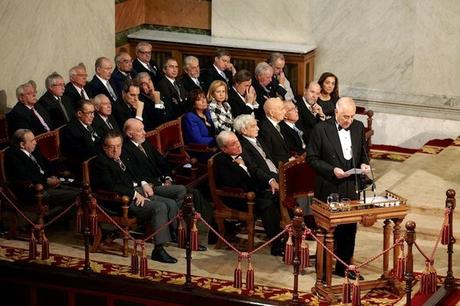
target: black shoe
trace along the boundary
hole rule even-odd
[[[357,275],[356,274],[354,271],[350,271],[347,273],[348,279],[353,280],[355,280]],[[345,277],[345,273],[343,272],[335,272],[334,274],[341,277]],[[364,278],[360,273],[359,278],[359,280],[362,281],[364,280]]]
[[[207,251],[207,247],[203,245],[199,244],[198,247],[197,251]]]
[[[284,249],[281,247],[272,247],[270,252],[272,256],[279,256],[283,257],[284,255]]]
[[[152,260],[161,262],[165,263],[169,263],[174,264],[172,263],[177,263],[177,259],[169,255],[163,247],[157,247],[152,251],[151,258]]]

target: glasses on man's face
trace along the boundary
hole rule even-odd
[[[132,63],[132,60],[128,59],[125,59],[120,61],[123,63]]]
[[[139,53],[144,54],[150,54],[153,52],[151,51],[145,51],[139,50]]]
[[[86,112],[81,112],[84,114],[88,116],[94,116],[95,112],[93,111],[84,111]]]
[[[54,84],[51,86],[58,87],[63,87],[66,85],[63,83],[57,83],[59,84]]]

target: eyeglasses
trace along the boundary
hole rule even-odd
[[[87,111],[85,112],[81,112],[84,114],[90,116],[94,116],[95,112],[93,111]]]
[[[138,52],[142,54],[150,54],[153,52],[151,51],[145,51],[139,50]]]
[[[58,87],[62,87],[66,85],[63,83],[57,83],[59,84],[54,84],[51,86]]]

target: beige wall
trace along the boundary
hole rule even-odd
[[[97,57],[102,56],[113,58],[115,47],[115,5],[114,0],[66,0],[62,1],[54,0],[39,1],[35,0],[2,0],[0,7],[0,56],[2,71],[0,75],[0,89],[7,90],[8,104],[11,108],[16,102],[15,90],[18,85],[32,79],[37,82],[39,95],[44,92],[44,81],[47,75],[55,71],[63,75],[66,81],[68,80],[68,68],[80,62],[84,62],[92,79],[94,62]]]

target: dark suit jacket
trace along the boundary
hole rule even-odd
[[[264,189],[269,188],[268,182],[273,178],[278,180],[278,174],[270,171],[264,158],[250,142],[246,138],[241,135],[237,135],[243,150],[242,156],[245,163],[248,167],[249,171],[257,181],[259,189]],[[267,158],[271,159],[270,158],[269,154],[267,154],[262,143],[259,143],[266,154]]]
[[[153,100],[147,95],[141,93],[138,98],[144,103],[143,118],[144,127],[147,132],[154,129],[160,125],[168,121],[168,119],[173,117],[172,113],[173,111],[169,105],[170,104],[165,104],[163,109],[155,108],[155,104]]]
[[[89,98],[93,98],[97,95],[100,94],[105,94],[113,104],[114,100],[105,86],[99,79],[95,74],[93,78],[87,85],[87,90],[88,88],[87,94]],[[115,86],[111,80],[109,80],[109,82],[111,86],[114,90],[116,94]],[[122,97],[118,96],[116,97],[119,99]]]
[[[128,78],[128,76],[126,76],[117,68],[115,68],[111,75],[110,82],[115,92],[119,98],[122,97],[122,91],[124,84]],[[130,74],[131,78],[134,75]]]
[[[226,82],[227,86],[227,89],[231,87],[233,83],[233,76],[231,71],[226,70],[224,73],[227,77],[228,81],[223,78],[216,69],[213,64],[211,67],[203,71],[202,77],[205,85],[204,90],[207,92],[212,82],[216,80],[220,80]]]
[[[172,120],[177,118],[186,112],[186,92],[184,87],[180,80],[176,79],[176,83],[179,88],[180,96],[172,83],[164,76],[159,82],[157,87],[156,87],[159,92],[160,90],[161,98],[165,102],[165,107],[172,109],[172,118],[168,118],[168,120]],[[168,117],[171,115],[168,113]]]
[[[200,86],[197,85],[186,72],[180,78],[181,82],[183,85],[186,93],[188,94],[190,91],[198,89],[203,89],[205,88],[205,84],[203,80],[199,76],[198,80],[200,84]]]
[[[134,195],[134,191],[133,182],[136,182],[140,187],[140,181],[135,181],[133,176],[130,171],[130,164],[128,159],[121,155],[121,159],[127,168],[124,172],[122,170],[117,162],[108,158],[104,153],[100,153],[95,159],[91,161],[91,185],[94,190],[100,189],[119,193],[121,195],[125,195],[130,197],[130,200]]]
[[[214,160],[214,169],[215,173],[216,183],[218,187],[223,187],[240,188],[246,192],[253,191],[257,191],[257,185],[255,182],[244,169],[234,162],[231,156],[222,152],[215,155]]]
[[[346,171],[346,160],[344,159],[341,145],[334,117],[316,125],[312,133],[307,152],[307,156],[309,164],[316,172],[316,181],[315,196],[321,200],[326,201],[328,195],[337,192],[343,197],[356,198],[354,175],[344,179],[336,179],[333,171],[336,166]],[[368,159],[365,150],[364,126],[360,121],[354,120],[350,128],[353,156],[354,164],[359,168],[362,163],[368,163]]]
[[[151,71],[144,67],[139,60],[139,59],[136,58],[133,62],[133,71],[136,75],[141,72],[148,72],[155,87],[156,87],[158,83],[162,76],[162,73],[156,62],[152,60],[151,59],[150,64],[153,69],[153,71]]]
[[[84,161],[95,155],[97,155],[100,151],[101,136],[96,137],[94,142],[91,137],[91,133],[86,129],[78,119],[74,118],[62,129],[61,138],[62,150],[64,156],[70,157],[78,161]]]
[[[266,146],[267,152],[272,158],[274,165],[278,167],[280,161],[286,162],[291,157],[290,152],[287,144],[280,134],[269,120],[265,117],[259,121],[259,134],[258,139]]]
[[[96,112],[95,115],[92,125],[93,128],[96,132],[101,138],[104,138],[105,134],[111,130],[102,117]],[[114,131],[116,131],[121,132],[121,131],[113,115],[108,116],[108,120],[112,126]]]
[[[299,115],[299,119],[296,123],[296,126],[304,132],[303,138],[306,144],[308,144],[308,143],[310,136],[312,130],[317,123],[321,122],[319,116],[313,116],[313,115],[306,106],[302,96],[300,96],[296,98],[297,103],[296,103],[298,110]]]
[[[257,96],[256,99],[259,105],[258,111],[255,111],[256,118],[261,119],[264,114],[263,108],[265,101],[269,98],[280,97],[283,101],[286,91],[283,87],[281,87],[276,79],[273,79],[271,83],[266,86],[265,88],[259,83],[255,77],[254,77],[252,81],[252,85],[254,88]]]
[[[124,98],[120,98],[112,104],[112,114],[116,121],[118,126],[122,128],[127,119],[134,118],[136,117],[136,110],[128,105],[123,99]]]
[[[68,82],[65,87],[64,95],[67,97],[68,97],[74,108],[76,108],[78,103],[82,98],[80,94],[71,82]],[[86,93],[88,96],[89,98],[89,94],[87,86],[85,86],[84,89]]]
[[[6,114],[7,121],[8,125],[8,131],[11,136],[17,129],[29,129],[36,135],[46,132],[45,128],[43,126],[32,110],[28,108],[21,102],[17,102],[16,104],[10,112]],[[47,111],[40,105],[36,103],[34,107],[44,120],[47,124],[51,131],[55,127]]]
[[[287,144],[291,155],[301,155],[306,152],[306,148],[302,148],[302,140],[299,134],[286,123],[283,120],[279,125],[285,141]]]
[[[232,86],[229,90],[228,95],[228,102],[230,105],[233,118],[235,118],[239,115],[244,114],[252,114],[254,111],[251,107],[247,106],[245,100],[241,99],[240,95],[237,93],[233,87]]]
[[[58,127],[68,123],[64,113],[57,99],[48,91],[38,100],[37,104],[40,104],[47,111],[51,118],[54,127]],[[68,97],[64,95],[64,96],[60,97],[70,121],[75,114],[75,110],[72,103]]]
[[[40,169],[33,160],[17,147],[10,147],[5,154],[5,170],[6,176],[13,191],[19,198],[29,199],[33,199],[35,192],[33,189],[33,185],[28,184],[41,184],[45,187],[47,186],[46,182],[46,178],[52,175],[52,169],[50,163],[42,156],[41,152],[37,149],[32,153],[42,169],[45,173],[41,175]]]
[[[123,146],[123,155],[128,158],[132,167],[132,171],[136,177],[153,184],[156,186],[161,185],[165,176],[171,176],[171,170],[165,158],[147,141],[141,144],[147,154],[147,156],[129,139],[125,139]]]

